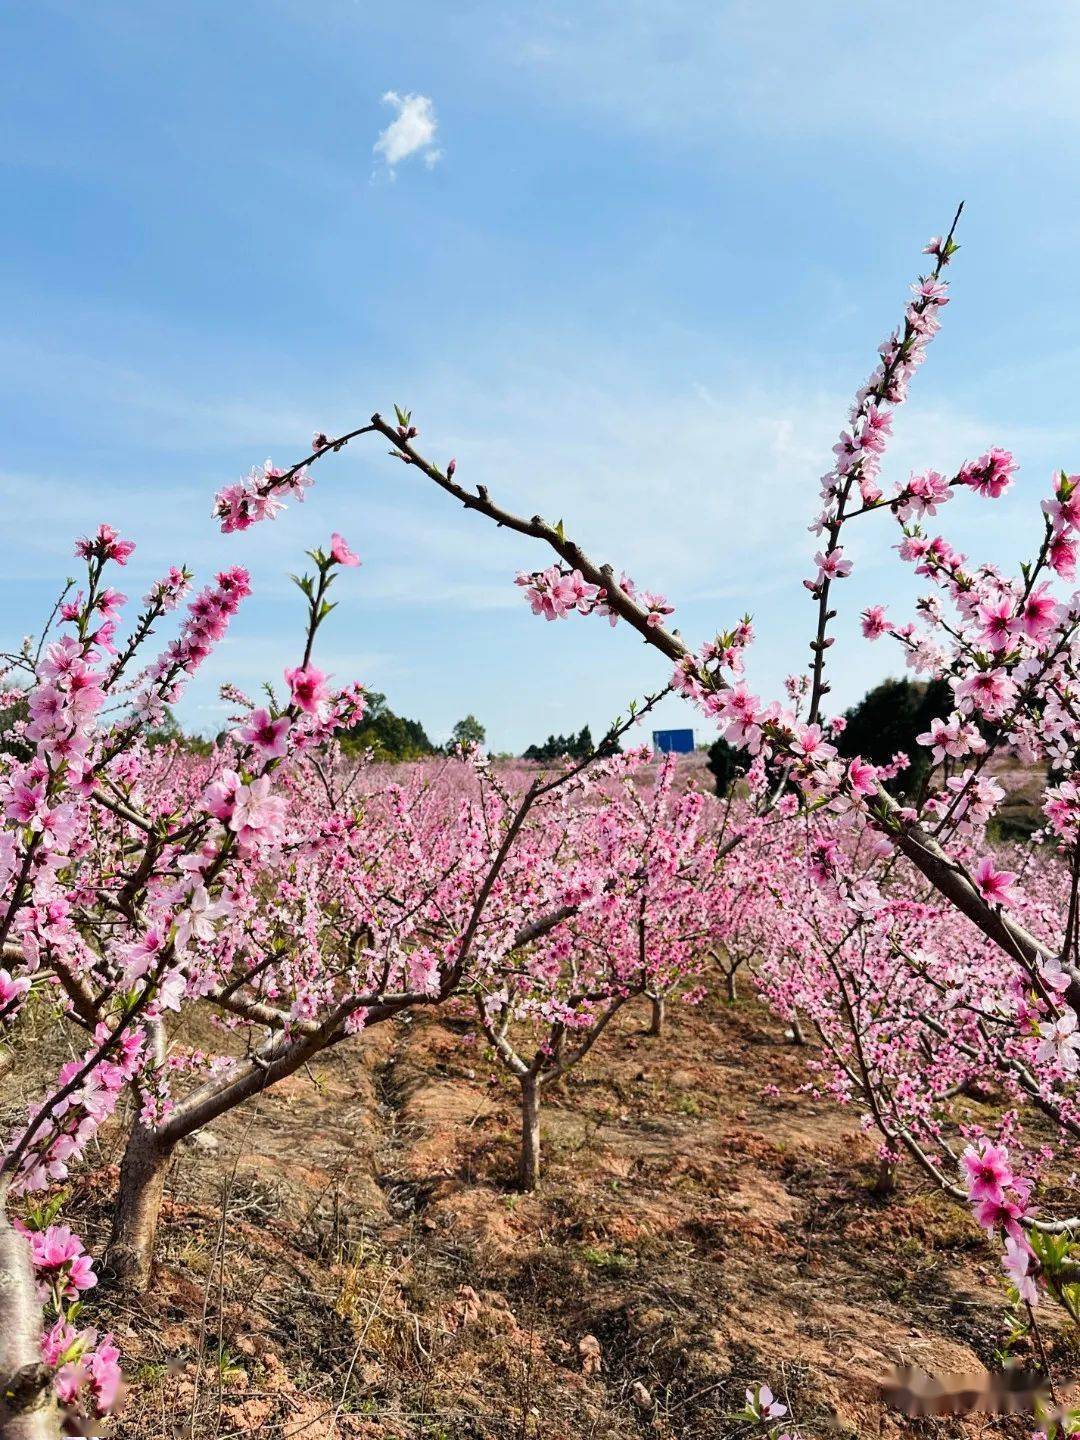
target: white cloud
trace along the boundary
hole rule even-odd
[[[375,153],[381,156],[389,173],[393,177],[397,164],[418,153],[430,169],[443,154],[437,145],[437,121],[432,100],[426,96],[415,94],[400,95],[394,91],[388,91],[381,97],[384,103],[392,105],[397,111],[396,117],[379,135],[373,148]]]

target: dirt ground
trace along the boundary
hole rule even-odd
[[[125,1353],[131,1392],[115,1433],[130,1440],[226,1440],[255,1434],[268,1440],[414,1437],[418,1440],[737,1437],[747,1428],[731,1418],[748,1384],[766,1381],[787,1401],[804,1437],[1030,1435],[1019,1419],[911,1420],[883,1408],[874,1383],[892,1364],[911,1361],[938,1373],[992,1366],[1005,1332],[1004,1296],[995,1261],[969,1218],[906,1169],[893,1196],[874,1194],[874,1150],[851,1114],[805,1095],[808,1052],[786,1043],[780,1025],[749,1001],[672,1007],[666,1037],[646,1037],[647,1008],[628,1007],[579,1071],[550,1096],[544,1115],[545,1179],[535,1196],[514,1193],[516,1096],[453,1015],[388,1024],[214,1126],[181,1152],[170,1176],[158,1270],[152,1293],[134,1305],[100,1291],[87,1318],[111,1324]],[[89,1241],[103,1241],[115,1171],[107,1163],[75,1199]]]

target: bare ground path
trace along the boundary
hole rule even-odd
[[[588,1062],[553,1094],[544,1114],[546,1176],[536,1196],[511,1189],[517,1117],[510,1088],[461,1037],[467,1021],[431,1018],[384,1027],[367,1041],[298,1075],[182,1153],[171,1178],[158,1283],[136,1313],[122,1307],[110,1315],[131,1358],[132,1394],[119,1432],[126,1437],[371,1437],[482,1440],[738,1436],[731,1414],[749,1383],[766,1381],[789,1402],[805,1437],[1030,1434],[1020,1421],[909,1420],[882,1410],[873,1382],[898,1360],[950,1372],[992,1363],[1003,1334],[1003,1296],[994,1261],[969,1218],[906,1171],[891,1198],[874,1195],[875,1152],[849,1113],[801,1094],[811,1056],[785,1043],[779,1026],[751,1002],[674,1008],[667,1039],[644,1037],[645,1012],[627,1011]],[[88,1230],[105,1223],[94,1199],[107,1188],[105,1176],[86,1198]]]

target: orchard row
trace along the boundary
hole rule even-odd
[[[759,699],[744,678],[753,625],[744,617],[695,650],[671,627],[672,603],[588,556],[562,526],[515,515],[422,455],[407,411],[334,438],[318,433],[308,458],[282,471],[269,464],[216,497],[215,514],[230,533],[271,517],[310,484],[313,469],[361,435],[380,434],[397,458],[478,516],[537,540],[554,558],[517,580],[534,612],[548,620],[591,614],[636,631],[666,665],[668,682],[749,757],[747,780],[726,800],[687,790],[671,763],[650,769],[641,753],[610,753],[659,696],[652,696],[585,759],[544,769],[492,768],[479,753],[399,772],[343,759],[333,737],[363,714],[362,688],[332,689],[318,665],[318,633],[334,608],[329,593],[358,558],[336,533],[299,580],[306,614],[293,665],[259,704],[229,686],[230,736],[205,757],[147,739],[225,633],[249,586],[238,566],[192,594],[189,572],[174,568],[147,592],[131,621],[115,581],[134,547],[107,524],[78,544],[86,581],[66,591],[40,637],[10,659],[6,753],[1,765],[0,1025],[15,1039],[26,1006],[53,1007],[81,1036],[79,1054],[46,1084],[6,1142],[0,1172],[0,1374],[7,1436],[54,1437],[61,1413],[104,1414],[116,1403],[120,1359],[110,1337],[84,1321],[82,1296],[96,1284],[95,1263],[62,1218],[65,1187],[103,1122],[128,1126],[107,1267],[116,1284],[148,1283],[165,1173],[177,1143],[329,1050],[410,1009],[468,1004],[495,1058],[521,1086],[521,1184],[538,1182],[543,1091],[600,1043],[614,1013],[638,994],[652,997],[658,1027],[669,994],[691,1002],[745,968],[769,1004],[808,1041],[813,1084],[861,1112],[879,1138],[884,1175],[905,1155],[973,1213],[1000,1247],[1021,1332],[1046,1293],[1080,1319],[1080,1219],[1055,1208],[1080,1135],[1080,836],[1080,597],[1070,592],[1080,528],[1079,477],[1057,474],[1035,517],[1032,551],[1014,575],[967,558],[936,532],[938,511],[968,493],[994,501],[1015,482],[1014,458],[995,448],[948,476],[929,470],[883,490],[880,473],[894,419],[949,300],[944,274],[957,249],[952,234],[927,246],[930,262],[852,407],[814,511],[808,662],[778,698]],[[863,612],[863,635],[895,644],[917,676],[949,684],[955,708],[919,738],[934,767],[915,795],[904,790],[912,756],[883,767],[837,755],[841,719],[826,712],[836,602],[852,566],[843,545],[852,522],[896,525],[898,558],[927,583],[913,618],[892,619],[882,603]],[[1021,851],[995,849],[986,833],[1003,798],[996,761],[1017,756],[1043,773],[1043,830]],[[197,1009],[212,1015],[221,1046],[197,1052],[176,1043],[176,1017]],[[152,654],[152,636],[178,610],[175,639]],[[780,1420],[758,1396],[761,1425]]]

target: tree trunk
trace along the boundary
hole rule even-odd
[[[650,1024],[646,1033],[650,1036],[658,1036],[662,1034],[665,1015],[665,1001],[662,995],[649,994],[648,998],[651,1003],[651,1015]]]
[[[879,1158],[871,1190],[874,1195],[884,1197],[895,1193],[897,1186],[897,1165],[895,1161]]]
[[[36,1293],[29,1247],[24,1238],[15,1231],[0,1207],[0,1440],[56,1440],[59,1435],[59,1419],[50,1377],[41,1360],[42,1309]]]
[[[797,1046],[806,1046],[806,1041],[805,1036],[800,1023],[798,1012],[794,1011],[792,1016],[790,1032],[792,1043]]]
[[[541,1153],[540,1136],[540,1086],[535,1075],[521,1076],[521,1096],[522,1116],[521,1147],[519,1165],[519,1184],[522,1191],[529,1192],[535,1190],[539,1178]]]
[[[134,1293],[149,1289],[152,1271],[156,1236],[166,1177],[173,1149],[173,1144],[163,1144],[154,1133],[137,1122],[132,1130],[121,1166],[119,1190],[114,1211],[112,1232],[107,1253],[107,1265],[116,1284],[122,1289]]]
[[[736,972],[734,968],[726,972],[726,993],[728,1002],[734,1004],[737,998]]]

